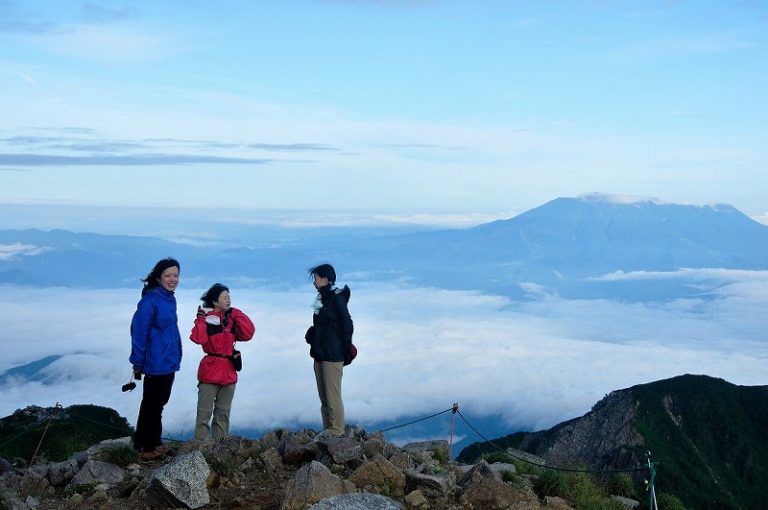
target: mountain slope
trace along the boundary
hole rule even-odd
[[[768,386],[744,387],[706,376],[685,375],[613,392],[600,401],[585,416],[559,424],[549,430],[530,433],[518,433],[493,440],[496,445],[521,449],[545,458],[551,466],[586,465],[593,469],[622,469],[644,464],[644,451],[651,450],[654,461],[660,462],[657,481],[658,491],[676,494],[690,509],[748,509],[768,507],[768,488],[760,482],[768,479]],[[491,449],[490,445],[476,443],[462,451],[457,459],[466,462]]]

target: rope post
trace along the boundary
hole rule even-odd
[[[51,413],[35,450],[29,462],[29,466],[32,466],[36,458],[45,437],[45,436],[53,418],[54,413],[63,407],[57,401],[54,408],[55,409]]]
[[[452,448],[454,433],[454,426],[455,416],[458,411],[458,403],[453,403],[451,410],[452,411],[451,418],[450,443],[449,441],[449,459],[453,459],[452,452]]]
[[[656,468],[658,464],[657,462],[651,462],[651,451],[646,452],[648,471],[649,469],[649,483],[648,487],[649,495],[649,510],[653,510],[658,508],[656,499],[654,483],[656,474]]]

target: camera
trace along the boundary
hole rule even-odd
[[[136,384],[132,379],[130,382],[123,385],[121,389],[122,389],[122,392],[128,392],[133,390],[136,388]],[[133,371],[132,374],[132,378],[136,380],[141,380],[142,376],[141,372],[137,371]]]

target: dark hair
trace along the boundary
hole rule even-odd
[[[314,267],[309,269],[310,276],[316,275],[320,277],[327,278],[330,284],[335,284],[336,280],[336,274],[335,270],[332,265],[325,263]]]
[[[158,281],[164,271],[171,267],[176,267],[180,269],[180,264],[176,259],[170,257],[159,260],[145,278],[141,280],[144,284],[142,291],[142,296],[146,294],[151,289],[160,285]]]
[[[218,300],[221,294],[225,291],[229,292],[229,288],[221,283],[215,283],[200,298],[203,302],[205,307],[211,308],[214,306],[214,302]]]

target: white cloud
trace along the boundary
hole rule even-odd
[[[765,365],[768,353],[764,310],[768,304],[767,273],[730,272],[730,281],[719,288],[717,299],[676,301],[652,304],[632,304],[598,300],[565,300],[551,296],[545,301],[515,302],[503,297],[425,288],[405,288],[384,284],[353,284],[354,295],[350,307],[356,327],[355,340],[361,354],[344,373],[344,397],[350,423],[395,422],[440,411],[458,402],[463,413],[473,416],[498,415],[506,422],[537,430],[586,413],[597,400],[613,390],[687,373],[700,373],[723,378],[737,384],[766,384]],[[4,387],[0,416],[30,404],[42,405],[88,403],[113,407],[134,424],[142,392],[122,394],[119,387],[130,379],[128,326],[140,292],[119,290],[24,289],[25,302],[15,299],[17,287],[0,288],[4,319],[0,371],[53,354],[67,354],[44,370],[47,376],[59,377],[57,383],[49,386],[33,383]],[[249,313],[256,325],[256,338],[242,346],[244,361],[231,418],[235,427],[274,428],[301,422],[318,425],[319,410],[311,361],[303,335],[310,321],[313,296],[309,289],[278,292],[233,289],[234,304]],[[185,339],[183,360],[164,419],[169,434],[192,430],[196,404],[196,372],[200,349]],[[201,289],[183,289],[178,292],[180,327],[184,339],[189,331]]]
[[[47,248],[34,245],[18,243],[10,244],[0,244],[0,261],[8,261],[17,256],[31,256],[38,255],[47,250]]]

